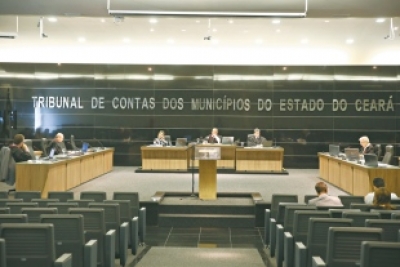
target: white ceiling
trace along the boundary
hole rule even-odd
[[[0,14],[19,14],[18,37],[12,40],[0,38],[0,62],[53,62],[155,64],[244,64],[261,65],[284,64],[328,65],[341,64],[376,64],[387,65],[400,64],[400,30],[395,31],[397,37],[393,40],[384,39],[389,33],[391,16],[395,16],[393,20],[395,26],[400,26],[400,0],[309,0],[309,11],[306,19],[282,18],[279,24],[274,24],[272,18],[227,17],[211,18],[206,17],[148,16],[125,16],[123,22],[116,23],[114,17],[107,15],[106,0],[79,1],[75,0],[38,0],[22,1],[24,5],[16,5],[17,0],[0,0]],[[238,1],[219,0],[219,9],[229,3],[238,10],[244,11],[242,3],[248,3],[246,11],[251,11],[251,7],[265,3],[276,4],[278,0],[258,0]],[[137,0],[128,2],[154,9],[162,9],[168,2],[171,9],[179,7],[178,0],[157,1],[153,0]],[[2,15],[0,19],[0,32],[16,32],[15,16]],[[37,26],[39,15],[44,15],[44,32],[49,38],[40,38]],[[185,9],[190,4],[205,7],[204,3],[216,2],[209,0],[186,0]],[[57,14],[57,22],[48,22],[49,14]],[[290,2],[295,6],[303,0],[285,0],[286,5]],[[387,17],[383,23],[376,23],[376,17]],[[157,18],[157,23],[151,23],[150,18]],[[345,42],[349,39],[353,39],[352,45]],[[85,42],[79,42],[77,38],[85,38]],[[211,36],[211,40],[203,40],[207,36]],[[351,16],[348,18],[337,18],[342,16]],[[115,8],[127,7],[116,5]]]

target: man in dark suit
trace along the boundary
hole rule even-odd
[[[24,142],[24,136],[21,134],[16,134],[14,137],[13,143],[10,147],[11,156],[14,158],[15,162],[19,162],[26,161],[32,159],[29,149]]]
[[[218,135],[218,130],[217,128],[213,128],[211,134],[207,136],[206,135],[205,141],[207,141],[209,143],[221,143],[221,138],[222,140],[221,136]]]
[[[359,141],[362,148],[361,149],[361,153],[364,154],[375,154],[374,147],[370,142],[368,137],[367,136],[364,136],[360,137]]]
[[[248,136],[247,144],[250,148],[251,147],[259,145],[262,145],[262,142],[266,140],[265,138],[260,135],[260,130],[257,128],[255,128],[253,134]]]
[[[67,151],[64,142],[63,143],[64,135],[61,133],[57,133],[55,137],[51,143],[49,145],[49,151],[54,148],[55,150],[55,155],[60,154],[61,154]]]

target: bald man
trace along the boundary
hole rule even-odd
[[[55,154],[61,154],[67,152],[66,147],[63,141],[64,139],[64,135],[61,133],[57,133],[55,137],[51,143],[50,143],[49,147],[49,151],[54,148],[55,150]]]

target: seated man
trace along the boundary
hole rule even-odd
[[[253,134],[248,136],[247,145],[247,146],[251,147],[253,146],[262,145],[262,142],[266,140],[265,138],[260,135],[260,130],[257,128],[255,128]]]
[[[213,128],[211,134],[207,136],[206,135],[205,141],[207,141],[209,143],[221,143],[221,138],[222,140],[221,136],[218,135],[218,130],[217,128]]]
[[[315,186],[315,189],[317,193],[318,197],[313,199],[309,200],[308,204],[310,205],[321,206],[341,206],[343,205],[341,201],[338,197],[328,195],[328,188],[326,183],[322,182],[318,182]]]
[[[368,137],[366,136],[361,136],[359,140],[361,147],[362,147],[360,153],[365,154],[375,154],[374,147],[370,142]]]
[[[375,192],[378,188],[381,188],[385,187],[385,182],[383,179],[383,178],[378,177],[373,179],[373,188]],[[365,204],[373,204],[374,196],[374,192],[369,192],[364,198]],[[395,193],[391,193],[391,200],[398,199],[398,197]]]
[[[20,162],[30,160],[32,159],[31,153],[30,153],[29,149],[24,142],[24,136],[21,134],[16,134],[14,137],[13,144],[10,145],[10,151],[11,155],[15,161],[16,162]]]
[[[57,155],[57,154],[61,154],[67,151],[66,148],[66,147],[63,141],[64,139],[64,135],[61,133],[57,133],[55,137],[48,147],[49,151],[54,148],[55,152],[54,154]]]

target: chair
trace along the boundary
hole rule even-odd
[[[6,146],[4,146],[0,151],[0,182],[4,182],[12,187],[15,183],[15,161],[11,154],[10,148]]]
[[[32,139],[24,139],[24,142],[27,147],[28,147],[29,151],[30,154],[32,159],[35,159],[36,158],[35,155],[32,143]]]
[[[71,135],[70,139],[72,150],[76,151],[81,150],[76,146],[75,139],[74,135]]]
[[[8,199],[8,192],[6,191],[0,191],[0,199]]]
[[[284,258],[289,260],[294,258],[295,266],[310,267],[312,263],[311,259],[313,255],[314,256],[318,256],[322,258],[322,259],[326,259],[326,253],[328,238],[328,231],[330,227],[351,227],[353,219],[320,218],[310,218],[308,228],[307,243],[299,242],[295,243],[294,255],[291,255],[287,252],[291,250],[285,250],[288,256]]]
[[[317,210],[326,211],[333,209],[342,209],[345,207],[343,206],[316,206]]]
[[[400,262],[400,242],[388,242],[368,241],[364,241],[361,245],[361,261],[360,267],[398,267]]]
[[[84,191],[80,193],[80,200],[91,200],[97,202],[102,202],[107,199],[106,194],[106,192],[94,191]]]
[[[41,141],[41,148],[43,152],[43,156],[46,157],[48,157],[49,153],[48,155],[48,150],[49,140],[48,142],[47,138],[42,138]]]
[[[6,263],[8,267],[40,267],[67,266],[71,266],[71,258],[64,254],[63,257],[56,260],[54,238],[54,232],[53,225],[49,224],[37,224],[15,223],[4,223],[0,225],[0,238],[4,238],[6,245]],[[59,261],[59,265],[55,265],[55,261]]]
[[[22,202],[22,199],[0,199],[0,207],[6,207],[7,203],[11,203]]]
[[[378,158],[378,160],[380,160],[382,155],[382,148],[381,144],[375,144],[374,147],[374,151]]]
[[[83,208],[87,208],[89,205],[89,203],[96,202],[92,199],[82,199],[78,200],[68,200],[67,203],[74,203],[78,204],[79,207]]]
[[[394,205],[400,205],[400,198],[396,199],[391,199],[391,204]]]
[[[353,226],[356,227],[364,227],[365,225],[365,221],[368,219],[380,219],[380,215],[379,213],[361,212],[357,212],[345,211],[347,212],[343,212],[342,217],[345,218],[353,219]]]
[[[22,208],[21,211],[22,214],[26,214],[28,217],[28,222],[31,223],[40,223],[40,216],[43,214],[57,214],[58,212],[59,211],[55,208]]]
[[[279,203],[284,202],[293,202],[298,203],[298,197],[297,195],[279,194],[274,194],[272,195],[271,206],[271,217],[275,219],[277,219],[279,204]]]
[[[304,198],[304,203],[307,204],[308,204],[308,201],[314,198],[318,197],[318,195],[305,195]]]
[[[51,203],[53,202],[51,202],[47,204],[48,209],[49,208],[57,208],[58,212],[58,214],[69,214],[69,209],[72,208],[78,208],[78,204],[76,203],[72,203],[58,202]]]
[[[398,234],[400,230],[400,221],[396,220],[386,219],[367,219],[365,222],[365,226],[368,227],[372,227],[381,228],[383,229],[382,240],[382,241],[391,242],[397,242],[398,238]]]
[[[313,266],[324,267],[322,266],[337,267],[352,267],[356,266],[356,263],[360,261],[361,253],[361,243],[364,241],[381,241],[382,237],[382,229],[361,227],[330,227],[328,233],[328,238],[326,258],[325,262],[321,257],[312,257]]]
[[[0,224],[3,223],[26,223],[28,222],[28,218],[26,214],[0,214]]]
[[[106,204],[111,204],[115,203],[119,204],[120,208],[120,222],[123,223],[128,223],[131,230],[132,226],[132,218],[130,206],[130,201],[128,200],[106,200],[102,202]],[[133,236],[130,230],[128,233],[129,234],[128,245],[131,245],[132,243]]]
[[[374,208],[374,206],[370,204],[363,204],[355,203],[350,205],[350,209],[358,209],[365,212],[368,211],[369,211]]]
[[[7,203],[6,206],[10,208],[10,214],[21,214],[22,207],[23,208],[38,207],[38,205],[37,203],[29,202],[10,202],[12,203]]]
[[[147,208],[143,207],[139,209],[138,224],[138,230],[139,240],[142,244],[143,245],[145,244],[146,234],[146,209]]]
[[[387,164],[391,164],[392,157],[392,153],[390,152],[386,152],[382,160],[382,163]]]
[[[32,199],[31,202],[33,202],[38,203],[38,207],[47,208],[48,203],[52,203],[59,202],[59,200],[57,199]]]
[[[379,213],[381,217],[381,219],[392,219],[392,214],[400,214],[400,210],[381,210],[371,209],[371,211],[369,212],[375,213]]]
[[[121,261],[126,261],[127,256],[129,223],[127,222],[121,224],[120,211],[120,207],[118,203],[90,203],[88,208],[100,209],[104,209],[104,214],[106,231],[112,230],[116,230],[115,245],[115,250],[116,256],[120,258]],[[120,264],[123,266],[126,264],[124,262]]]
[[[65,253],[71,253],[73,262],[72,266],[77,267],[87,267],[96,266],[97,262],[97,240],[90,240],[85,245],[85,241],[83,215],[75,214],[49,215],[41,215],[40,219],[41,223],[53,224],[54,228],[55,241],[56,245],[56,255],[59,256]]]
[[[0,214],[9,214],[10,213],[10,209],[8,208],[1,207],[0,210]]]
[[[352,203],[357,203],[364,204],[364,197],[362,196],[356,196],[344,195],[340,195],[338,196],[342,203],[345,209],[350,209],[351,202]]]
[[[74,193],[72,192],[67,192],[69,191],[64,192],[58,191],[49,191],[48,194],[48,199],[57,199],[61,202],[67,202],[69,200],[73,200],[74,198]]]
[[[299,203],[287,202],[280,202],[278,206],[277,219],[276,217],[277,224],[282,224],[284,225],[286,210],[286,209],[288,206],[292,207],[296,206],[300,208],[301,207],[313,207],[311,206]],[[314,208],[312,209],[315,209],[315,205]]]
[[[113,230],[106,232],[105,218],[103,209],[85,208],[72,208],[69,210],[69,214],[79,214],[83,215],[84,219],[84,228],[86,240],[97,240],[98,247],[97,254],[97,264],[104,267],[114,267],[115,243],[115,230]]]
[[[394,153],[393,146],[393,145],[388,144],[385,148],[385,153],[389,153],[388,152],[392,154],[393,155],[394,154],[393,151]]]
[[[330,216],[329,211],[315,211],[309,210],[311,211],[295,211],[294,216],[293,229],[293,233],[294,241],[297,242],[302,242],[305,244],[307,240],[307,236],[309,231],[309,222],[310,218],[330,218]]]
[[[359,209],[330,209],[329,211],[331,219],[332,218],[342,218],[342,216],[343,212],[347,211],[356,212],[361,212],[361,210]]]
[[[264,245],[267,246],[269,245],[270,237],[269,235],[270,231],[270,225],[271,213],[270,209],[265,209],[264,214]]]
[[[6,267],[6,254],[5,245],[5,241],[4,239],[0,239],[0,267]]]
[[[31,202],[33,198],[34,199],[40,199],[41,197],[41,192],[39,191],[16,191],[15,194],[15,198],[18,199],[22,199],[24,203],[25,202]]]
[[[128,200],[130,201],[131,213],[132,217],[139,216],[139,194],[136,192],[114,192],[113,195],[113,200]]]
[[[399,220],[400,218],[400,214],[396,213],[392,213],[391,218],[393,220]]]

